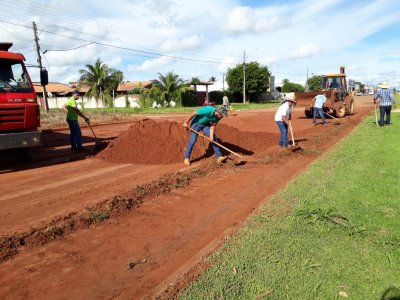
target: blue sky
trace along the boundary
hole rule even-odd
[[[308,75],[338,72],[340,65],[345,66],[349,78],[374,85],[386,81],[393,87],[400,88],[400,0],[361,0],[351,1],[301,0],[297,1],[215,0],[192,1],[182,0],[114,0],[109,2],[90,0],[41,0],[8,0],[3,3],[0,13],[0,32],[3,41],[13,41],[14,49],[26,54],[28,64],[36,63],[33,39],[32,21],[36,21],[40,34],[41,52],[47,50],[43,57],[44,65],[48,68],[50,81],[67,83],[78,79],[80,69],[100,58],[111,67],[124,71],[125,80],[144,80],[157,78],[159,73],[174,72],[184,79],[189,79],[195,76],[202,80],[208,80],[213,75],[220,83],[227,69],[243,62],[243,55],[246,51],[246,61],[256,61],[268,67],[278,82],[285,78],[303,85]],[[33,79],[37,79],[37,74],[32,70]]]

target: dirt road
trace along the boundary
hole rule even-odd
[[[88,153],[70,155],[66,144],[67,130],[49,134],[47,142],[51,147],[38,150],[39,161],[29,165],[20,165],[14,168],[5,168],[0,176],[0,225],[2,260],[0,264],[0,296],[4,299],[41,299],[124,298],[133,299],[161,297],[168,298],[177,291],[173,288],[186,285],[182,275],[189,272],[262,204],[304,170],[314,160],[348,134],[371,109],[369,97],[358,97],[356,101],[356,114],[340,119],[341,125],[312,126],[311,120],[304,118],[301,108],[295,109],[293,120],[296,141],[304,150],[295,152],[279,150],[277,146],[278,130],[273,120],[274,111],[247,111],[223,120],[217,132],[224,143],[247,155],[247,163],[237,166],[230,160],[222,166],[216,165],[211,154],[203,155],[208,143],[198,141],[195,163],[188,168],[171,156],[166,164],[158,155],[171,149],[163,141],[162,127],[168,124],[171,134],[165,136],[175,145],[176,152],[182,153],[187,133],[180,126],[186,115],[165,116],[154,123],[138,122],[95,127],[96,134],[102,139],[110,141],[116,137],[112,148],[129,154],[117,156],[108,149],[108,155],[92,156]],[[154,164],[150,159],[142,164],[117,161],[136,158],[130,154],[140,150],[140,143],[133,148],[128,142],[147,141],[144,135],[129,136],[127,132],[145,131],[152,126],[158,130],[149,141],[152,146],[140,155],[156,156],[161,163]],[[83,129],[83,135],[90,136],[89,129]],[[130,138],[118,144],[124,135]],[[87,139],[87,147],[93,140]],[[247,136],[255,137],[246,141]]]

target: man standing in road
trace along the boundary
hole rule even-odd
[[[324,115],[323,108],[322,108],[327,99],[325,92],[314,97],[313,104],[312,102],[313,108],[313,124],[315,127],[316,123],[317,113],[318,113],[322,120],[322,125],[327,125]]]
[[[380,117],[379,126],[382,127],[386,125],[387,126],[391,125],[391,110],[394,99],[394,97],[391,89],[389,89],[388,83],[384,82],[378,86],[380,88],[374,96],[374,103],[376,106],[377,99],[380,98],[379,103]],[[386,121],[385,118],[385,114],[386,116]]]
[[[228,111],[229,109],[229,100],[226,93],[225,92],[222,101],[223,99],[223,107],[224,105],[227,109]]]
[[[275,119],[276,123],[277,124],[280,131],[280,138],[278,144],[281,148],[287,148],[289,143],[288,138],[288,130],[289,122],[291,119],[291,114],[293,105],[297,102],[293,99],[288,99],[287,101],[280,105],[275,115]]]
[[[81,131],[78,120],[78,115],[83,118],[84,118],[87,123],[89,123],[89,119],[78,109],[76,102],[77,99],[79,99],[79,93],[76,89],[72,94],[72,97],[68,99],[67,103],[63,106],[63,110],[67,112],[67,116],[66,120],[68,124],[70,131],[70,140],[71,150],[76,151],[81,151],[85,150],[82,145],[82,136]]]
[[[216,108],[212,106],[205,106],[198,109],[189,116],[183,125],[186,129],[188,126],[195,131],[199,132],[202,131],[213,141],[217,141],[217,137],[214,132],[216,126],[221,119],[228,116],[227,109],[223,106]],[[186,149],[184,161],[184,165],[190,165],[190,157],[193,147],[197,140],[197,133],[192,131],[190,133],[190,139]],[[221,163],[227,158],[223,156],[219,147],[213,143],[212,144],[213,149],[217,158],[217,163]]]

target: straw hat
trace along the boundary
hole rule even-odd
[[[387,82],[382,82],[384,83],[379,84],[379,88],[381,88],[385,89],[389,88],[389,86]]]

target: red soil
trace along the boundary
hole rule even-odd
[[[207,149],[207,142],[199,138],[193,157],[197,162],[187,168],[182,163],[183,152],[189,135],[180,124],[187,116],[181,115],[162,116],[170,122],[142,121],[129,128],[125,125],[95,126],[96,134],[101,138],[108,139],[119,136],[110,147],[100,154],[101,160],[93,157],[75,161],[47,160],[38,165],[26,166],[25,170],[1,174],[0,179],[0,244],[11,249],[18,237],[36,230],[43,239],[24,239],[0,266],[0,299],[127,299],[172,298],[201,271],[197,267],[230,234],[275,193],[304,171],[316,158],[349,134],[369,112],[372,107],[361,107],[364,102],[358,101],[355,115],[340,119],[340,125],[318,126],[313,127],[310,119],[305,119],[301,108],[295,109],[293,120],[296,141],[305,151],[281,151],[277,150],[278,129],[273,120],[274,110],[238,112],[238,116],[223,119],[215,131],[225,145],[252,157],[245,165],[235,166],[229,161],[218,167],[212,159],[203,159],[203,154],[212,155]],[[58,141],[64,140],[68,149],[68,130],[57,135]],[[49,147],[40,153],[43,157],[57,150]],[[91,136],[89,129],[83,128],[83,135]],[[81,219],[86,226],[75,226]],[[183,275],[192,274],[187,281]]]

